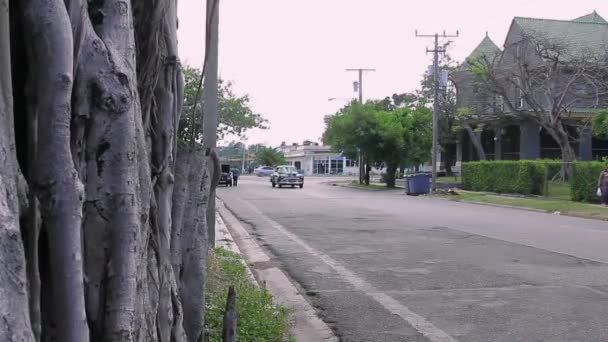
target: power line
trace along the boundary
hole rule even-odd
[[[431,187],[432,191],[436,191],[437,177],[437,165],[438,143],[438,127],[439,105],[439,54],[446,52],[446,44],[442,47],[439,46],[439,38],[455,38],[459,37],[459,33],[457,30],[455,34],[447,34],[444,30],[442,34],[436,33],[431,35],[421,34],[420,35],[416,29],[415,33],[416,37],[423,38],[434,38],[434,49],[430,50],[427,48],[426,53],[434,53],[433,72],[433,86],[434,90],[433,109],[433,121],[432,154],[432,185]]]

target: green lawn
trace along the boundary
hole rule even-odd
[[[289,311],[284,307],[273,302],[273,298],[267,290],[258,287],[250,281],[246,268],[239,255],[221,248],[217,248],[210,252],[207,270],[206,301],[206,314],[205,321],[206,331],[208,335],[206,341],[217,342],[222,342],[222,326],[228,289],[229,285],[234,285],[237,297],[237,341],[265,341],[290,342],[294,340],[289,334]]]
[[[461,183],[462,179],[461,177],[457,176],[449,176],[451,177],[445,176],[447,177],[438,177],[437,180],[438,183]]]
[[[571,198],[570,189],[570,185],[569,183],[561,182],[550,182],[549,185],[549,193],[547,197],[554,199],[568,200],[568,202]]]
[[[524,198],[510,197],[472,192],[462,191],[458,191],[459,195],[448,197],[454,201],[476,202],[503,205],[542,210],[548,212],[559,212],[564,215],[593,218],[597,219],[608,220],[608,208],[604,208],[599,205],[575,202],[563,199],[559,199],[560,195],[556,195],[558,198],[551,197],[547,198],[542,197]]]

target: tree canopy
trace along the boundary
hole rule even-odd
[[[220,80],[218,87],[218,126],[217,135],[220,140],[230,135],[240,136],[248,130],[253,128],[268,129],[268,121],[259,114],[254,112],[250,106],[250,100],[248,95],[237,95],[233,88],[233,83],[229,81]],[[202,137],[203,95],[204,89],[201,90],[196,108],[194,122],[192,114],[201,75],[201,70],[186,66],[184,69],[184,103],[179,125],[179,130],[178,134],[181,142],[190,142],[192,138],[192,126],[196,132],[194,140],[199,141]]]
[[[332,146],[332,149],[353,160],[360,154],[367,165],[387,166],[387,186],[394,187],[395,174],[399,166],[417,166],[429,160],[432,141],[432,118],[431,111],[427,108],[419,106],[415,107],[395,107],[393,111],[379,110],[378,102],[369,102],[364,104],[352,103],[343,108],[335,115],[326,117],[326,129],[323,136],[323,142]]]
[[[283,164],[287,164],[285,158],[282,152],[274,148],[265,146],[259,146],[258,150],[257,148],[255,163],[258,165],[275,166]]]

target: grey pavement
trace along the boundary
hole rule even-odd
[[[407,197],[400,191],[365,191],[329,185],[324,178],[307,178],[304,189],[272,189],[267,178],[243,177],[237,188],[218,188],[218,195],[257,241],[268,250],[272,264],[284,270],[302,290],[324,320],[342,341],[502,341],[507,342],[522,341],[608,341],[608,223],[521,210],[454,202],[422,197]]]

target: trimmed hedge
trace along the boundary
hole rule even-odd
[[[467,190],[478,191],[502,193],[523,194],[535,194],[540,195],[543,191],[545,162],[539,161],[527,161],[487,161],[469,162],[463,163],[462,172],[463,187]]]
[[[573,169],[571,183],[571,197],[573,201],[584,202],[599,202],[599,199],[596,194],[599,176],[602,170],[607,165],[602,162],[578,162],[573,165]]]

